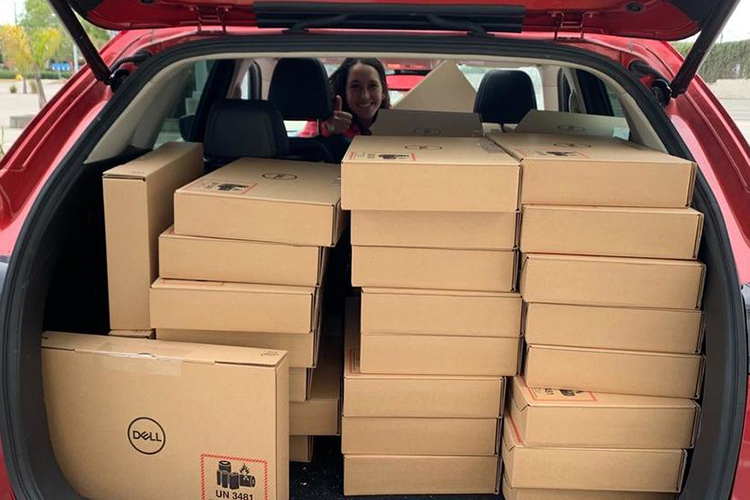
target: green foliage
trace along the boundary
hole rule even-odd
[[[72,72],[60,72],[49,70],[45,70],[40,72],[41,78],[45,80],[53,80],[66,79],[72,77]],[[14,79],[18,73],[17,71],[0,69],[0,80],[10,80]],[[27,77],[31,77],[31,75],[27,75]]]
[[[12,94],[16,94],[18,92],[18,88],[14,85],[11,85],[9,88],[10,93]]]
[[[697,73],[707,82],[714,82],[719,79],[750,79],[750,40],[719,43],[713,46]],[[686,56],[693,44],[689,42],[678,42],[672,45],[684,56]]]

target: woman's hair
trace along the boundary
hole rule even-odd
[[[371,66],[377,71],[383,92],[383,96],[380,108],[385,109],[391,108],[385,69],[382,63],[377,58],[347,58],[342,63],[329,78],[331,89],[334,96],[339,95],[342,97],[342,110],[352,114],[346,98],[346,86],[349,73],[352,67],[359,63],[365,64]]]

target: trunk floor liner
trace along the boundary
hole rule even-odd
[[[329,500],[344,499],[343,490],[343,458],[340,452],[341,448],[341,441],[339,437],[315,437],[313,459],[311,463],[290,463],[290,500]],[[351,499],[374,500],[396,500],[400,499],[419,500],[437,499],[442,500],[503,500],[502,495],[401,495],[397,496],[371,496],[345,497]]]

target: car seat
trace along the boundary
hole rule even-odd
[[[333,101],[326,71],[323,65],[319,60],[312,58],[285,58],[278,61],[274,70],[269,88],[268,100],[278,108],[284,120],[325,120],[331,116],[333,108]],[[317,161],[336,162],[325,143],[327,139],[322,137],[306,138],[293,138],[289,140],[291,154],[310,161]]]
[[[532,81],[528,74],[520,70],[491,70],[485,74],[481,82],[475,99],[474,112],[479,113],[484,123],[497,123],[503,127],[508,124],[518,124],[529,111],[537,108],[536,96]]]
[[[208,117],[204,145],[205,169],[209,172],[239,158],[246,157],[269,158],[289,158],[290,154],[287,133],[281,114],[270,102],[259,100],[224,99],[213,104]]]

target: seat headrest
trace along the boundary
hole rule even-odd
[[[269,89],[268,100],[276,106],[285,120],[324,120],[331,116],[333,105],[331,92],[325,67],[319,60],[312,58],[285,58],[278,61],[274,70]]]
[[[224,159],[234,159],[244,157],[275,158],[288,154],[289,143],[284,123],[280,113],[273,105],[266,101],[256,100],[225,99],[215,103],[209,113],[204,143],[204,153],[207,158]]]
[[[536,97],[532,81],[528,74],[519,70],[491,70],[485,74],[480,84],[475,101],[474,112],[480,114],[483,122],[505,124],[518,124],[531,109],[537,109]]]

